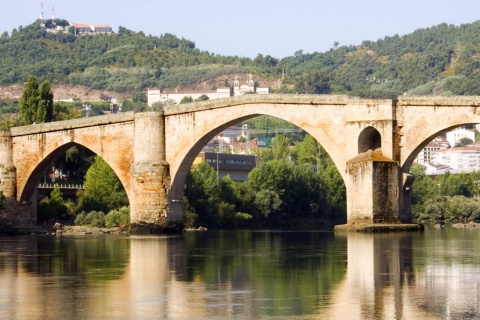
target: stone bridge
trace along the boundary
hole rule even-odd
[[[413,178],[409,173],[410,166],[420,150],[439,134],[463,125],[480,123],[480,97],[402,97],[397,100],[379,100],[329,95],[245,95],[245,96],[166,107],[163,112],[126,113],[17,127],[0,134],[0,189],[7,198],[7,208],[14,208],[19,220],[36,221],[36,188],[45,170],[54,159],[76,144],[84,146],[103,158],[117,174],[127,193],[131,208],[132,222],[158,223],[164,220],[174,223],[181,222],[183,209],[182,199],[185,179],[195,158],[205,144],[222,130],[241,121],[261,115],[268,115],[286,120],[312,135],[328,152],[343,178],[347,192],[347,225],[386,223],[411,223],[410,192]]]

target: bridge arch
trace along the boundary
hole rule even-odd
[[[370,126],[366,128],[360,133],[358,140],[358,153],[362,153],[367,151],[370,150],[375,150],[379,148],[381,148],[381,135],[379,131],[373,127]]]
[[[12,160],[16,173],[16,191],[14,195],[17,201],[21,204],[35,205],[35,189],[43,174],[42,170],[46,168],[51,160],[59,156],[71,147],[77,145],[83,146],[102,158],[116,174],[125,189],[130,203],[132,199],[132,187],[131,166],[134,160],[134,138],[133,113],[116,116],[103,116],[64,121],[12,128]]]
[[[30,174],[26,179],[25,185],[19,197],[21,202],[32,202],[37,199],[31,199],[31,196],[34,194],[39,182],[42,178],[45,172],[49,166],[69,149],[75,146],[82,146],[81,144],[74,142],[68,142],[58,147],[38,161],[38,163],[31,163]],[[119,168],[115,165],[112,167],[107,156],[107,159],[103,159],[112,169],[119,178]],[[128,190],[125,187],[124,181],[119,180],[126,191]],[[88,148],[87,148],[95,154],[99,156],[98,154]],[[127,196],[130,200],[130,198],[127,192]]]
[[[464,123],[466,124],[457,125],[449,127],[446,128],[436,132],[433,134],[424,139],[418,146],[411,151],[411,153],[405,162],[402,167],[402,171],[405,172],[409,172],[410,169],[414,161],[420,152],[434,139],[439,136],[455,129],[458,128],[469,125],[476,124],[474,123]]]
[[[401,147],[401,152],[399,164],[403,173],[408,173],[410,168],[420,151],[431,141],[436,137],[444,133],[459,127],[467,125],[480,123],[480,110],[478,106],[480,102],[477,97],[460,97],[444,98],[440,101],[437,100],[438,97],[424,97],[410,98],[406,97],[399,100],[397,107],[402,116],[400,133],[401,137],[400,143]]]
[[[181,201],[183,197],[184,187],[187,175],[195,158],[204,146],[216,135],[223,130],[242,121],[258,116],[265,115],[281,119],[295,125],[308,133],[319,142],[332,159],[345,182],[345,172],[346,156],[341,150],[341,146],[345,145],[345,139],[344,128],[329,120],[331,114],[339,113],[340,106],[334,104],[320,107],[312,105],[277,104],[242,103],[244,104],[228,104],[222,108],[207,108],[203,111],[197,107],[195,112],[170,113],[165,109],[166,160],[170,167],[171,181],[172,182],[169,194],[170,214],[178,215],[174,220],[181,220],[180,216],[183,210]],[[319,117],[311,117],[315,112]]]

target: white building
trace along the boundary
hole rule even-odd
[[[455,147],[455,146],[461,139],[466,138],[470,139],[473,143],[475,140],[475,132],[473,131],[462,128],[459,128],[452,131],[446,133],[446,138],[448,141],[451,147]]]
[[[423,148],[417,156],[416,160],[414,161],[420,164],[425,164],[431,162],[432,155],[435,151],[449,147],[449,143],[446,138],[440,137],[435,137],[429,144]]]
[[[148,88],[147,94],[148,106],[151,107],[154,103],[161,102],[165,102],[169,100],[173,101],[178,105],[184,97],[190,97],[194,100],[196,100],[203,95],[207,96],[211,100],[216,99],[227,98],[231,96],[231,92],[230,88],[220,88],[216,90],[207,90],[185,91],[163,91],[158,88]]]
[[[440,164],[426,163],[422,165],[424,169],[426,175],[441,175],[452,171],[452,170],[449,166]]]
[[[92,25],[77,23],[70,23],[70,24],[74,29],[74,33],[78,35],[83,34],[95,34],[106,33],[108,34],[113,32],[113,28],[109,25]]]
[[[435,151],[432,155],[431,161],[433,165],[440,165],[447,166],[451,169],[445,171],[453,173],[467,173],[475,171],[480,171],[480,148],[475,146],[468,146],[466,147],[450,148],[442,149]]]
[[[269,87],[260,87],[256,88],[254,82],[252,75],[250,74],[248,79],[245,84],[240,85],[240,81],[238,76],[235,77],[233,88],[233,93],[231,88],[225,87],[219,88],[215,90],[175,91],[162,90],[158,88],[148,88],[147,93],[148,106],[152,107],[154,103],[161,102],[165,102],[169,100],[174,101],[177,105],[185,97],[190,97],[194,100],[198,99],[200,96],[205,95],[211,100],[231,97],[232,96],[238,96],[250,93],[267,94],[272,93]]]

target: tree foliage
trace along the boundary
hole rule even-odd
[[[63,198],[63,195],[58,184],[54,184],[54,188],[49,197],[45,197],[39,202],[38,209],[38,221],[45,221],[51,219],[66,219],[68,212],[68,208]]]
[[[51,90],[50,83],[45,80],[40,87],[36,77],[33,76],[29,78],[26,84],[20,100],[19,113],[21,123],[26,124],[49,122],[53,120],[53,94]]]
[[[278,227],[287,228],[292,227],[299,221],[317,220],[322,222],[322,226],[344,221],[346,208],[345,186],[339,173],[331,161],[326,161],[324,167],[315,166],[321,159],[329,155],[322,155],[323,150],[308,134],[304,141],[296,144],[295,149],[299,148],[301,151],[292,150],[292,154],[314,155],[302,157],[298,162],[293,157],[289,159],[283,154],[272,160],[266,160],[251,171],[247,181],[242,183],[234,182],[227,176],[219,180],[214,168],[204,161],[190,173],[187,179],[185,190],[185,216],[189,226],[198,225],[213,227]],[[289,140],[279,135],[275,137],[284,147],[278,150],[288,150]]]
[[[40,22],[3,33],[0,37],[0,86],[26,82],[31,75],[51,83],[65,83],[82,85],[97,89],[137,93],[154,86],[165,88],[185,87],[202,83],[208,83],[215,88],[217,78],[240,73],[254,73],[258,79],[283,78],[283,84],[275,90],[286,93],[332,93],[375,98],[393,98],[405,92],[409,94],[452,95],[480,95],[479,52],[480,22],[456,26],[443,23],[426,29],[419,29],[407,35],[390,35],[376,41],[365,40],[359,45],[341,46],[335,41],[333,48],[325,52],[307,53],[299,49],[293,56],[277,58],[259,53],[254,59],[236,56],[224,56],[197,49],[194,42],[168,33],[154,36],[119,27],[118,32],[107,35],[77,35],[73,33],[51,33],[40,27]],[[232,83],[224,78],[217,84]],[[57,18],[57,23],[69,23]]]
[[[412,188],[412,208],[413,218],[418,220],[439,221],[449,220],[450,221],[479,221],[479,212],[480,204],[479,200],[480,192],[480,188],[479,184],[480,178],[480,172],[453,174],[447,173],[443,175],[432,177],[426,176],[421,166],[414,166],[411,171],[415,178]]]
[[[85,184],[85,189],[78,194],[78,211],[84,211],[88,212],[93,211],[98,211],[107,212],[124,206],[128,206],[128,199],[125,191],[120,181],[113,170],[108,165],[105,161],[98,156],[95,156],[93,163],[88,170],[86,174]]]

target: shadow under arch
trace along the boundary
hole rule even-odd
[[[44,174],[47,168],[56,160],[61,156],[66,153],[66,151],[75,146],[79,146],[91,151],[94,155],[101,156],[96,153],[90,149],[78,143],[74,142],[70,142],[60,146],[56,149],[46,156],[37,164],[27,180],[27,181],[20,197],[20,202],[29,202],[36,203],[35,199],[32,198],[35,194],[36,189]],[[130,199],[127,188],[125,188],[125,182],[121,180],[119,175],[115,168],[104,159],[102,158],[109,166],[114,172],[119,179],[120,183],[126,192],[128,198]]]
[[[358,152],[359,154],[365,152],[369,150],[375,150],[381,148],[382,145],[381,140],[381,135],[379,131],[373,127],[366,127],[360,134],[358,140]]]
[[[286,118],[266,113],[253,113],[245,116],[238,117],[222,124],[204,134],[195,144],[193,144],[184,157],[172,181],[170,192],[168,196],[169,203],[172,209],[172,204],[177,210],[181,209],[175,204],[181,204],[182,208],[184,207],[182,201],[184,193],[184,188],[187,176],[195,159],[205,145],[222,131],[240,122],[260,116],[266,116],[283,120],[298,127],[299,126],[298,125]],[[317,137],[301,127],[299,127],[301,129],[312,136],[324,149],[325,151],[331,159],[337,170],[340,172],[338,166],[327,149],[322,144]],[[345,186],[345,177],[340,173],[342,180]]]

